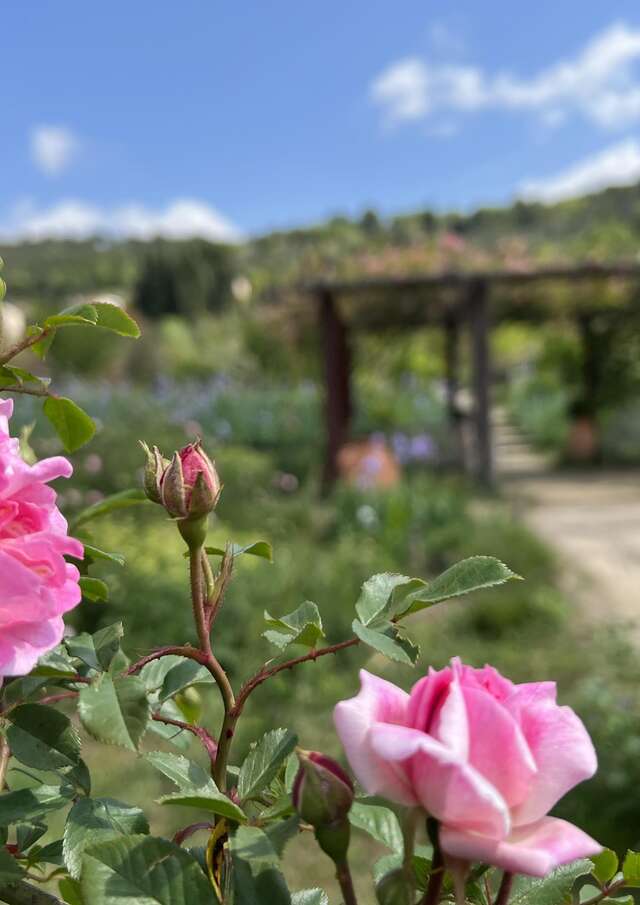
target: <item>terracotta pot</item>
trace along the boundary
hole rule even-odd
[[[586,415],[575,417],[571,424],[567,438],[566,451],[567,458],[571,461],[585,463],[592,462],[596,458],[599,448],[599,440],[597,423],[593,417]]]

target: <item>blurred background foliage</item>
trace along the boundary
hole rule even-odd
[[[225,486],[211,533],[216,542],[266,539],[274,545],[275,562],[240,561],[216,632],[219,654],[236,683],[272,654],[261,634],[264,609],[282,615],[309,598],[319,605],[330,640],[346,637],[361,582],[375,572],[389,570],[428,577],[461,557],[484,552],[499,556],[527,580],[423,613],[414,625],[422,645],[421,667],[440,666],[456,653],[477,666],[488,660],[516,680],[556,678],[562,701],[576,706],[593,735],[602,763],[598,778],[568,796],[560,811],[617,849],[639,845],[636,815],[640,808],[640,666],[625,625],[587,624],[564,595],[555,555],[519,523],[502,497],[483,493],[443,468],[448,438],[443,397],[443,337],[432,329],[360,338],[355,355],[356,436],[383,438],[403,466],[402,482],[390,490],[340,485],[328,500],[318,496],[323,439],[318,330],[313,311],[299,299],[295,312],[273,294],[274,286],[317,273],[383,273],[443,267],[526,266],[550,260],[619,258],[637,253],[640,236],[640,188],[635,186],[549,207],[519,203],[507,209],[439,217],[427,211],[382,221],[372,210],[355,220],[337,218],[311,229],[274,233],[231,248],[202,242],[47,242],[1,247],[11,302],[35,320],[86,294],[115,293],[141,322],[144,338],[131,345],[82,328],[60,331],[49,357],[59,391],[69,394],[97,420],[95,440],[74,455],[75,477],[58,490],[67,516],[106,495],[138,484],[142,462],[139,438],[169,453],[198,435],[215,458]],[[95,524],[102,547],[127,553],[127,567],[101,566],[112,592],[109,604],[82,606],[70,619],[77,629],[91,630],[122,618],[130,654],[191,636],[186,570],[178,535],[159,509],[149,504]],[[492,332],[498,398],[529,439],[562,459],[572,418],[580,399],[584,361],[576,325],[557,321],[552,327],[502,323]],[[330,716],[335,701],[356,691],[356,665],[362,664],[408,687],[419,675],[403,667],[393,667],[356,649],[324,664],[308,664],[297,676],[280,676],[257,691],[238,741],[236,760],[252,735],[275,722],[297,729],[305,746],[338,753]],[[638,464],[640,453],[640,331],[605,316],[595,327],[600,377],[596,411],[602,460]],[[36,408],[24,397],[15,411],[19,426],[35,425],[30,440],[39,455],[57,454],[60,446]]]

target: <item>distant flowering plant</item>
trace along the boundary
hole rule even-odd
[[[52,479],[72,476],[72,466],[66,458],[59,456],[43,460],[33,465],[27,464],[20,455],[19,441],[9,435],[9,422],[13,409],[12,400],[0,400],[0,676],[24,675],[32,669],[40,656],[60,643],[64,627],[62,615],[80,602],[79,572],[75,565],[65,562],[64,555],[82,559],[83,545],[68,535],[66,522],[56,505],[56,493],[48,484]]]
[[[295,732],[272,728],[237,761],[237,727],[256,689],[273,677],[357,646],[406,666],[416,665],[420,652],[404,631],[405,618],[449,599],[519,579],[507,566],[491,556],[473,556],[428,581],[391,573],[376,574],[361,586],[349,638],[327,643],[319,606],[308,600],[291,613],[265,614],[264,638],[274,648],[240,685],[229,677],[218,646],[226,590],[242,556],[273,557],[267,541],[211,547],[207,531],[222,488],[215,466],[198,440],[165,459],[156,447],[147,448],[143,490],[131,489],[100,500],[76,515],[71,537],[48,481],[72,475],[70,462],[61,456],[29,464],[8,429],[13,402],[0,398],[0,674],[4,679],[0,702],[0,901],[13,905],[135,905],[329,905],[329,896],[310,879],[309,888],[291,893],[279,864],[287,842],[297,835],[314,839],[333,864],[343,905],[376,901],[381,905],[437,905],[457,897],[460,905],[507,905],[513,889],[518,905],[599,903],[640,885],[640,856],[630,852],[619,873],[617,856],[572,826],[546,814],[562,794],[594,772],[597,760],[586,731],[575,713],[557,705],[552,683],[514,685],[489,667],[474,670],[457,662],[418,681],[410,694],[364,672],[361,693],[336,707],[336,726],[360,788],[345,769],[324,753],[299,749]],[[185,543],[190,592],[184,597],[193,614],[195,642],[161,646],[131,662],[121,648],[121,623],[63,637],[62,614],[79,603],[107,599],[109,589],[91,570],[101,558],[124,566],[124,556],[102,549],[85,526],[99,527],[100,516],[151,499],[170,532],[177,529]],[[49,318],[0,355],[0,393],[37,395],[68,453],[82,446],[93,435],[93,421],[71,400],[53,394],[47,381],[13,364],[14,357],[31,349],[44,357],[58,329],[102,327],[133,338],[139,331],[134,321],[120,308],[100,302],[77,305]],[[153,833],[143,808],[97,794],[81,747],[85,736],[139,756],[177,788],[158,799],[164,807],[180,806],[170,839]],[[350,872],[350,844],[354,833],[366,833],[391,850],[373,866],[374,882],[364,899]],[[198,689],[221,696],[221,719],[201,718]],[[369,799],[372,793],[390,800],[397,808]],[[538,875],[525,883],[514,874]]]

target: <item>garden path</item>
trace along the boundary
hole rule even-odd
[[[502,492],[511,503],[519,517],[559,555],[564,588],[572,599],[578,600],[589,617],[606,619],[611,616],[634,623],[631,630],[640,643],[640,471],[554,472],[548,460],[530,450],[514,430],[507,425],[499,412],[496,419],[496,472]]]

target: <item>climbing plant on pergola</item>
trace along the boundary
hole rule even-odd
[[[329,487],[337,477],[337,459],[340,448],[348,439],[353,412],[352,375],[353,338],[364,331],[408,330],[426,326],[440,327],[445,333],[445,376],[447,412],[452,431],[457,429],[456,393],[459,385],[462,331],[467,330],[470,338],[474,474],[484,485],[493,483],[493,449],[490,413],[491,364],[490,333],[492,326],[511,321],[542,323],[557,319],[571,320],[576,324],[583,346],[583,391],[587,402],[596,396],[598,379],[593,330],[594,319],[606,313],[622,317],[637,312],[640,265],[623,263],[541,268],[527,271],[459,272],[343,280],[319,280],[302,287],[316,301],[323,340],[326,444],[324,467],[324,486]]]

